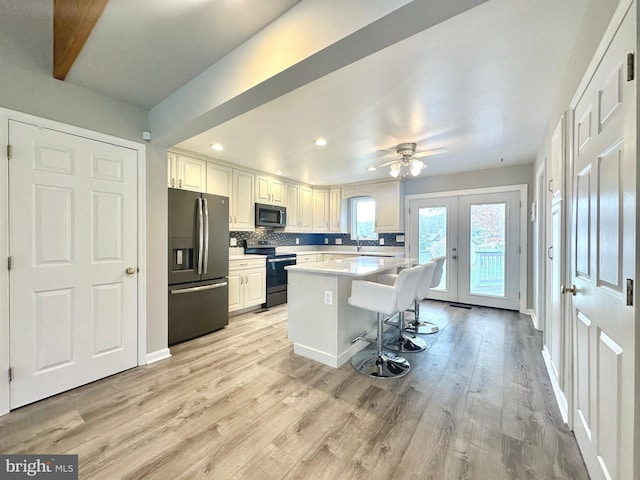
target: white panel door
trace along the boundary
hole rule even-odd
[[[574,368],[574,397],[572,412],[575,435],[592,479],[638,479],[634,441],[634,429],[638,424],[635,403],[635,387],[637,383],[635,345],[635,308],[627,298],[627,282],[635,281],[636,185],[636,81],[627,81],[627,54],[635,50],[636,30],[635,7],[628,12],[574,109],[574,166],[572,174],[573,211],[571,253],[571,279],[576,291],[571,306],[575,338],[573,358]]]
[[[10,251],[13,265],[10,274],[10,315],[12,380],[11,385],[11,409],[135,366],[137,362],[137,289],[135,272],[137,268],[137,151],[14,121],[9,121],[9,139],[14,151],[9,165],[10,225]],[[134,267],[134,274],[126,274],[127,267]]]

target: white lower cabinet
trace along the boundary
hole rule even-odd
[[[314,262],[318,261],[318,255],[314,253],[312,254],[302,254],[298,253],[296,256],[296,262],[297,264],[310,262]]]
[[[229,265],[228,288],[229,294],[229,300],[228,311],[231,312],[266,303],[266,257],[261,259],[239,260],[230,260]]]

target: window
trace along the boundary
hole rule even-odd
[[[358,238],[361,240],[377,240],[377,235],[375,232],[375,199],[368,197],[364,197],[360,198],[355,198],[351,200],[351,238],[354,239]]]

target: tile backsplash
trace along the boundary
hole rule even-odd
[[[330,233],[325,234],[321,233],[289,233],[273,231],[257,230],[255,232],[239,231],[230,231],[229,235],[230,239],[236,238],[238,247],[244,246],[246,239],[261,239],[274,240],[278,246],[313,245],[325,245],[325,239],[328,239],[328,245],[337,245],[336,239],[342,239],[342,245],[351,246],[356,246],[356,240],[352,240],[349,233],[342,234]],[[396,236],[401,234],[404,238],[404,232],[386,233],[379,234],[379,238],[384,239],[384,246],[399,247],[404,247],[404,242],[396,242]],[[379,240],[360,240],[361,246],[380,246]],[[297,245],[296,239],[300,239]]]

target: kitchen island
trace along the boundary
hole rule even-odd
[[[353,355],[367,346],[367,342],[358,342],[351,344],[352,339],[365,331],[370,334],[376,330],[376,313],[352,306],[348,302],[352,280],[362,280],[375,281],[379,273],[395,272],[398,267],[411,265],[417,260],[394,257],[382,257],[362,256],[323,262],[312,262],[286,267],[288,271],[288,337],[293,342],[295,353],[335,368],[341,366]]]

